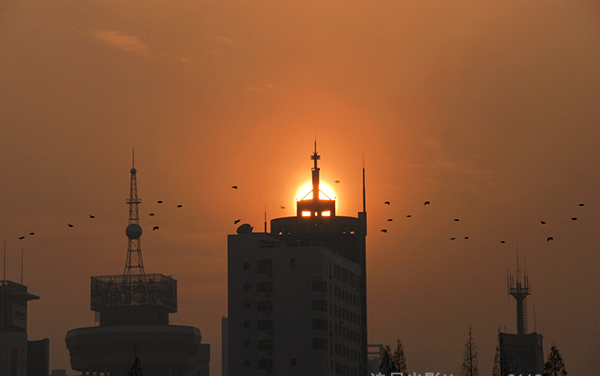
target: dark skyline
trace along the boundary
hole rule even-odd
[[[555,341],[570,373],[589,374],[599,368],[598,283],[600,208],[598,162],[600,78],[600,6],[597,2],[473,1],[436,2],[431,0],[242,2],[226,1],[87,1],[15,2],[0,3],[0,154],[0,235],[7,243],[7,280],[20,281],[21,246],[24,250],[24,284],[41,298],[28,308],[30,338],[50,338],[50,368],[70,368],[64,338],[68,329],[94,325],[94,314],[89,308],[90,276],[120,274],[125,266],[128,183],[132,146],[136,151],[145,272],[170,272],[179,283],[179,313],[171,315],[172,322],[201,328],[204,341],[213,345],[212,376],[220,375],[220,319],[226,312],[226,240],[238,219],[262,232],[265,209],[269,219],[294,215],[296,193],[310,180],[305,167],[316,135],[322,160],[322,181],[335,191],[338,215],[353,215],[362,210],[361,168],[366,167],[368,224],[367,251],[369,343],[392,343],[401,338],[410,371],[458,373],[464,337],[470,324],[480,352],[480,370],[491,371],[498,325],[516,333],[515,304],[506,292],[506,269],[514,270],[516,247],[525,256],[532,289],[528,312],[535,306],[538,331],[544,336],[546,354]]]

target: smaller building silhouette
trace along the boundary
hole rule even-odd
[[[37,341],[28,341],[27,328],[27,303],[32,300],[38,300],[38,296],[28,293],[27,286],[7,280],[1,280],[0,285],[0,375],[15,376],[46,376],[49,372],[49,340],[45,339]]]

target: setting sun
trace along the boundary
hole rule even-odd
[[[303,200],[312,199],[313,196],[312,191],[312,184],[308,183],[299,190],[296,196],[296,200]],[[319,184],[320,192],[319,198],[322,200],[333,200],[336,198],[333,190],[325,184],[321,183]]]

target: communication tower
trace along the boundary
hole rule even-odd
[[[519,262],[518,251],[517,252],[517,267],[515,276],[511,275],[507,277],[508,293],[515,298],[517,311],[517,334],[525,334],[527,331],[527,310],[526,297],[531,294],[530,284],[526,272],[526,270],[522,277],[519,266]]]
[[[126,229],[126,234],[128,238],[128,243],[127,258],[124,273],[125,276],[138,275],[145,275],[142,257],[140,240],[142,233],[142,229],[139,223],[139,210],[138,206],[142,200],[138,198],[137,189],[137,181],[135,165],[135,160],[133,156],[132,167],[130,171],[131,175],[130,188],[130,196],[127,200],[127,204],[129,205],[129,224]]]

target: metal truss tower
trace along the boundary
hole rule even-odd
[[[522,278],[521,276],[521,272],[519,268],[518,251],[517,252],[517,263],[516,276],[508,276],[508,293],[515,298],[517,311],[517,334],[526,334],[527,330],[527,312],[526,297],[531,294],[530,286],[526,272],[526,270]]]
[[[126,234],[128,238],[128,243],[127,258],[124,272],[124,276],[145,275],[142,258],[140,239],[143,230],[139,224],[139,211],[138,206],[141,202],[137,193],[137,180],[136,175],[137,171],[134,166],[135,162],[134,153],[133,158],[132,168],[130,171],[131,175],[130,190],[130,196],[127,200],[127,204],[129,205],[129,224],[126,229]]]

